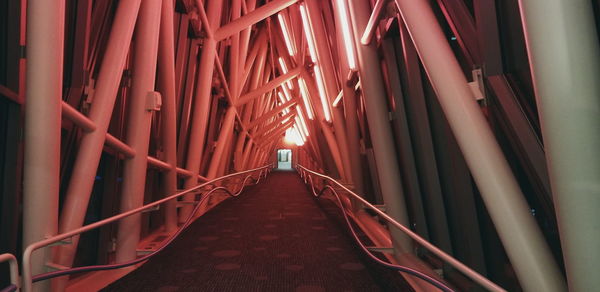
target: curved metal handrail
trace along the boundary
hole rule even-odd
[[[33,282],[40,281],[69,274],[97,270],[105,270],[116,269],[136,264],[144,261],[161,251],[169,244],[193,221],[194,215],[206,200],[214,193],[218,191],[222,191],[233,197],[238,197],[247,184],[249,179],[253,179],[253,184],[256,184],[271,171],[273,165],[269,164],[258,168],[230,174],[208,181],[186,190],[174,194],[170,196],[143,206],[102,220],[73,230],[62,234],[59,234],[44,240],[30,244],[23,252],[23,290],[27,292],[31,291]],[[34,276],[31,273],[31,256],[34,251],[41,248],[60,241],[119,220],[126,217],[145,211],[166,202],[183,196],[201,189],[208,186],[214,187],[205,193],[203,197],[197,202],[193,211],[186,220],[182,226],[167,240],[165,244],[155,251],[134,260],[122,263],[105,265],[100,265],[72,268],[64,270],[45,273]],[[243,175],[248,174],[244,179],[238,191],[232,191],[223,186],[217,186],[216,183],[235,176]],[[258,178],[254,179],[251,173],[259,172]]]
[[[387,221],[390,224],[406,234],[422,246],[440,258],[483,287],[491,291],[507,292],[506,290],[491,281],[448,254],[438,248],[421,237],[405,226],[401,224],[385,213],[334,179],[328,176],[312,171],[297,163],[297,167],[300,169],[299,173],[307,185],[310,181],[311,190],[314,196],[319,197],[328,189],[334,194],[338,201],[339,205],[351,231],[361,247],[369,256],[382,262],[387,266],[396,268],[402,266],[393,265],[380,260],[371,253],[358,238],[350,222],[338,193],[334,188],[328,185],[324,185],[322,189],[316,192],[312,175],[317,176],[333,183],[341,188],[357,200]],[[444,289],[436,285],[439,289]],[[435,285],[432,281],[430,283]]]
[[[10,276],[11,285],[8,286],[0,290],[0,292],[10,292],[18,290],[19,286],[18,278],[18,270],[19,272],[18,263],[16,258],[13,254],[7,253],[3,253],[5,254],[0,254],[0,263],[4,262],[8,262],[9,264]]]

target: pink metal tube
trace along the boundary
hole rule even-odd
[[[95,98],[90,111],[90,120],[94,122],[97,127],[95,131],[83,136],[68,189],[60,220],[59,232],[64,233],[82,226],[100,158],[104,144],[110,119],[129,48],[141,0],[119,2],[109,38],[107,47],[96,84]],[[72,245],[60,246],[57,250],[56,263],[66,266],[71,266],[77,247],[77,238],[74,238]]]
[[[230,106],[225,115],[223,119],[224,119],[215,148],[208,170],[207,177],[209,179],[216,177],[219,164],[222,160],[227,158],[223,156],[226,144],[230,140],[233,133],[233,127],[235,120],[235,116],[236,110],[234,106]]]
[[[546,158],[558,225],[569,291],[588,291],[597,290],[600,285],[600,277],[594,271],[600,261],[600,253],[596,252],[600,242],[600,167],[598,156],[600,149],[600,44],[598,40],[598,13],[593,8],[593,1],[555,1],[521,0],[519,2],[539,114]]]
[[[76,109],[67,103],[63,101],[61,103],[62,112],[62,116],[70,120],[86,132],[93,132],[96,128],[95,124],[88,118]]]
[[[512,264],[520,283],[526,291],[566,291],[566,286],[563,277],[533,216],[507,161],[474,97],[461,68],[428,2],[424,0],[396,0],[424,67],[436,93],[442,108],[468,165]]]
[[[65,9],[65,0],[58,1],[29,1],[27,7],[27,61],[25,121],[25,136],[23,194],[23,247],[53,235],[57,233],[59,194],[61,115],[62,86],[63,74],[63,60]],[[45,272],[44,262],[50,257],[50,249],[33,258],[33,269],[37,272]]]
[[[194,100],[194,104],[186,164],[186,168],[194,173],[199,174],[200,168],[200,163],[202,159],[206,136],[211,98],[212,79],[216,54],[217,41],[210,37],[213,30],[219,26],[222,12],[223,1],[210,1],[208,4],[207,23],[204,28],[209,36],[204,42],[201,55],[200,63],[198,68],[202,68],[199,73],[197,79],[197,85]],[[192,209],[192,205],[181,207],[179,217],[180,221],[188,218]],[[189,188],[197,184],[196,177],[189,177],[184,184],[184,188]],[[191,194],[184,196],[184,201],[193,201],[195,196]],[[202,1],[196,1],[202,16],[204,7]]]
[[[226,25],[216,30],[215,35],[215,39],[219,41],[224,39],[247,28],[248,27],[259,22],[264,19],[297,2],[299,0],[274,0],[264,5],[259,7],[253,11],[238,19],[229,23]]]
[[[361,44],[368,45],[371,41],[374,35],[377,28],[378,23],[384,11],[384,6],[390,0],[377,0],[377,1],[373,9],[372,13],[366,26],[364,32],[361,37]]]
[[[349,156],[354,188],[357,194],[364,194],[364,184],[361,164],[360,141],[360,133],[357,114],[357,94],[352,86],[349,86],[347,82],[341,82],[342,90],[345,122],[346,126]],[[343,38],[342,27],[342,22],[339,13],[335,13],[335,20],[337,31],[337,36],[338,50],[340,53],[345,45]],[[341,52],[338,56],[339,65],[338,72],[339,76],[344,76],[344,72],[349,72],[348,58],[344,58]],[[350,29],[350,36],[353,36],[351,26]],[[336,1],[338,4],[340,1]],[[340,9],[336,7],[335,9]]]
[[[236,106],[240,106],[276,88],[286,82],[298,76],[302,68],[298,67],[291,70],[286,74],[281,75],[262,86],[252,91],[241,96],[237,102]]]
[[[107,133],[105,139],[105,144],[110,147],[122,154],[128,159],[135,157],[136,153],[135,150],[128,145],[123,142],[110,134]]]
[[[408,226],[410,222],[408,217],[401,179],[401,173],[397,162],[397,155],[388,116],[389,111],[386,99],[386,95],[380,62],[375,45],[367,46],[360,45],[358,37],[366,25],[369,17],[369,6],[367,0],[349,1],[349,6],[357,50],[361,87],[364,97],[365,109],[375,156],[377,173],[381,186],[381,190],[386,206],[389,215],[402,224]],[[397,258],[404,253],[410,253],[412,249],[412,243],[408,237],[396,230],[391,231]]]
[[[176,115],[175,62],[173,15],[174,11],[173,2],[168,0],[162,0],[160,32],[158,56],[159,87],[162,94],[161,123],[161,130],[162,144],[166,163],[171,167],[163,177],[163,192],[165,196],[169,196],[177,191],[177,174]],[[167,231],[174,231],[177,227],[177,217],[176,202],[170,201],[165,204],[165,227]]]
[[[320,65],[326,93],[326,98],[328,102],[328,107],[333,110],[330,106],[333,98],[338,95],[339,91],[337,84],[337,78],[332,60],[331,49],[327,37],[327,31],[321,17],[321,2],[314,0],[307,0],[306,3],[308,10],[310,20],[315,38],[319,66]],[[339,154],[342,165],[340,172],[343,180],[349,183],[353,182],[350,161],[350,156],[349,156],[345,122],[342,110],[332,111],[332,123],[335,131],[334,135],[338,146],[337,149],[340,153]],[[336,119],[335,113],[341,116]],[[333,153],[336,149],[331,149]]]
[[[133,81],[129,109],[129,124],[127,128],[126,141],[137,153],[133,158],[124,162],[123,183],[121,198],[121,213],[142,206],[144,200],[149,142],[153,109],[147,109],[148,96],[154,91],[158,48],[158,39],[160,24],[160,16],[161,4],[160,0],[144,0],[141,4],[134,45],[133,74]],[[124,219],[119,224],[117,239],[116,262],[122,262],[135,259],[137,246],[140,238],[141,226],[141,213]]]

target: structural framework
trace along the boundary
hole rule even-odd
[[[46,291],[100,289],[135,269],[195,222],[230,196],[241,195],[245,187],[263,182],[286,193],[274,180],[295,180],[285,175],[268,176],[272,168],[293,168],[316,196],[328,197],[343,210],[348,224],[373,244],[364,248],[397,269],[412,290],[594,291],[599,289],[600,237],[600,3],[594,0],[549,1],[533,0],[11,0],[0,3],[0,250],[0,288]]]

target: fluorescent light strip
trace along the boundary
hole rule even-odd
[[[307,86],[304,79],[300,78],[299,79],[300,89],[302,98],[303,100],[305,110],[306,108],[307,114],[309,119],[313,121],[314,117],[312,109],[310,102],[309,97]]]
[[[293,138],[294,136],[296,140],[296,145],[298,146],[302,146],[304,144],[304,140],[303,140],[301,135],[298,132],[296,128],[293,128],[292,131]]]
[[[296,125],[299,132],[302,136],[305,141],[306,139],[306,135],[304,131],[300,125],[300,120],[298,116],[297,115],[295,119],[296,123],[295,121],[295,127]]]
[[[342,99],[343,97],[343,91],[340,91],[340,92],[332,104],[333,107],[337,107],[337,106]]]
[[[284,104],[286,101],[284,97],[280,91],[277,92],[280,100],[281,104]],[[289,107],[288,109],[287,107],[283,109],[282,112],[285,114],[289,113]],[[284,123],[283,120],[282,123]]]
[[[306,138],[303,132],[298,124],[298,119],[296,119],[296,123],[294,124],[294,128],[297,133],[299,134],[300,138],[302,138],[303,141],[306,141]]]
[[[288,69],[286,64],[283,58],[281,57],[279,57],[278,60],[279,63],[283,73],[284,74],[288,73]],[[286,82],[286,83],[290,90],[293,90],[293,83],[291,79],[287,81]]]
[[[320,97],[326,121],[331,121],[331,115],[325,89],[323,82],[321,71],[318,65],[316,63],[314,67],[315,79],[316,77]]]
[[[308,17],[308,15],[305,7],[304,4],[300,4],[300,6],[299,6],[302,19],[303,27],[306,37],[309,48],[309,52],[311,57],[312,62],[315,63],[317,62],[316,45],[315,47],[314,40],[312,30]]]
[[[342,23],[342,35],[344,40],[346,55],[348,63],[350,69],[355,70],[357,69],[356,62],[356,57],[351,30],[350,29],[350,24],[348,11],[347,4],[346,0],[336,0],[338,8],[337,12]]]
[[[305,120],[301,109],[298,109],[299,118],[301,122],[302,129],[304,130],[306,136],[308,137],[310,135],[307,127],[306,122]]]
[[[288,27],[284,17],[281,12],[279,13],[278,14],[278,18],[280,25],[284,38],[286,46],[290,55],[291,56],[295,56],[296,52],[295,48],[293,44],[291,35]]]
[[[288,86],[281,86],[282,90],[283,89],[285,96],[288,102],[289,101],[293,98],[292,97],[291,94],[288,88],[286,87]]]

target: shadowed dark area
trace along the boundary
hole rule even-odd
[[[397,273],[384,269],[369,261],[352,241],[341,221],[340,217],[330,200],[313,200],[296,172],[290,171],[278,171],[272,173],[264,182],[249,188],[239,197],[225,201],[194,222],[174,243],[134,272],[109,286],[103,291],[348,291],[410,291],[409,287]]]

